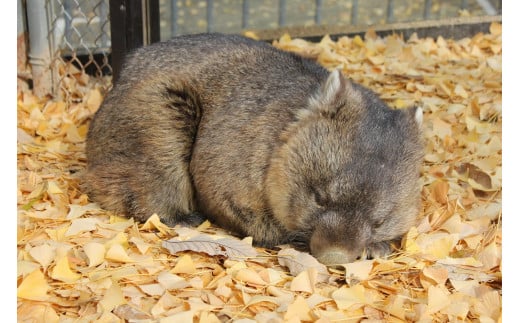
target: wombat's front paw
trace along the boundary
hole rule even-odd
[[[378,258],[383,258],[391,254],[393,249],[391,244],[394,243],[395,245],[395,241],[383,241],[376,243],[372,244],[367,247],[367,255],[369,259]]]
[[[174,227],[176,225],[195,227],[199,225],[206,220],[206,217],[202,214],[198,212],[193,212],[187,215],[178,215],[175,217],[161,218],[161,221],[165,224],[170,227]]]

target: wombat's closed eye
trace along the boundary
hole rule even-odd
[[[338,71],[329,72],[314,62],[276,49],[268,44],[233,35],[202,34],[180,37],[139,49],[128,56],[119,78],[93,119],[87,137],[87,171],[85,180],[90,198],[105,208],[144,221],[155,212],[169,225],[180,223],[197,224],[205,218],[241,236],[251,236],[257,245],[271,247],[285,243],[293,243],[304,247],[326,264],[343,263],[355,260],[366,251],[376,257],[391,251],[389,242],[397,240],[411,227],[418,212],[420,199],[418,181],[422,152],[420,129],[422,110],[415,108],[392,111],[370,90],[350,81]]]

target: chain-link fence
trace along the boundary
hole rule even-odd
[[[104,76],[111,74],[111,66],[109,62],[109,54],[111,49],[110,26],[108,4],[108,0],[90,1],[68,0],[26,0],[27,22],[29,33],[29,60],[32,70],[34,89],[40,95],[50,93],[73,100],[78,86],[90,86],[92,82],[98,82]]]
[[[229,33],[238,33],[248,29],[264,30],[290,26],[306,28],[314,26],[366,26],[370,25],[464,16],[500,15],[501,11],[501,0],[362,0],[219,0],[158,0],[160,19],[160,39],[167,39],[173,36],[184,34],[215,31]],[[112,71],[110,56],[112,49],[109,7],[109,0],[84,1],[78,0],[18,0],[23,9],[19,16],[26,14],[29,37],[29,59],[34,90],[37,95],[50,94],[72,100],[78,96],[78,87],[92,86],[92,82],[99,84],[105,89],[109,88]],[[343,28],[348,33],[349,27]]]
[[[426,19],[437,19],[467,15],[477,16],[486,15],[497,15],[501,10],[501,0],[475,0],[290,0],[222,0],[218,1],[210,0],[195,1],[191,0],[174,0],[170,1],[162,0],[160,4],[161,22],[161,39],[167,39],[173,36],[184,34],[217,31],[229,33],[236,33],[246,29],[274,29],[279,27],[325,25],[367,25],[414,21]]]

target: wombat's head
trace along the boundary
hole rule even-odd
[[[308,106],[299,112],[298,119],[283,135],[284,144],[276,153],[268,173],[267,184],[269,199],[274,215],[292,234],[296,243],[300,242],[309,247],[312,254],[325,264],[344,263],[355,260],[366,250],[376,256],[389,251],[388,242],[400,238],[414,224],[420,205],[419,173],[423,154],[420,127],[423,111],[419,108],[391,110],[371,91],[344,78],[338,71],[334,71],[311,99]]]

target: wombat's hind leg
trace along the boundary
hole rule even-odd
[[[146,204],[160,216],[162,222],[170,226],[181,224],[193,226],[202,223],[206,218],[195,210],[195,193],[189,168],[193,146],[195,139],[200,118],[200,106],[197,95],[186,86],[173,82],[169,82],[162,87],[156,97],[153,93],[146,95],[147,99],[159,97],[156,102],[148,102],[154,106],[152,113],[145,113],[140,117],[146,119],[145,124],[151,128],[146,130],[146,134],[142,143],[146,162],[145,170],[149,183],[142,183],[149,187]]]
[[[87,170],[85,178],[87,190],[90,198],[108,210],[134,218],[139,221],[145,221],[154,213],[158,214],[162,221],[170,226],[180,223],[198,225],[205,218],[196,212],[194,199],[195,193],[189,169],[191,154],[200,118],[200,112],[197,98],[180,84],[160,82],[135,89],[127,98],[117,92],[107,100],[94,119],[90,129],[87,141]]]

